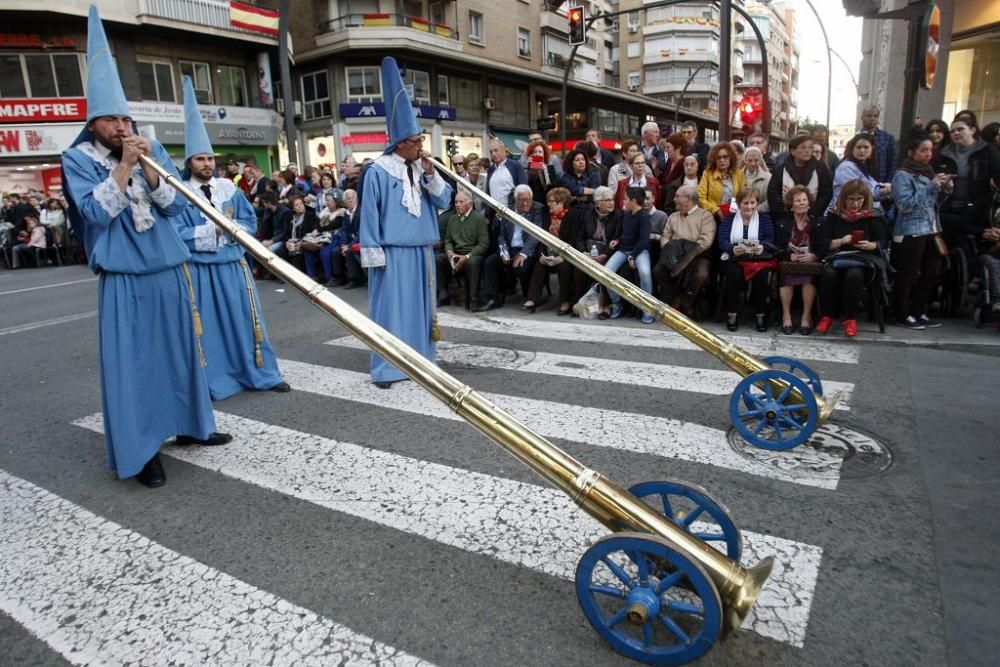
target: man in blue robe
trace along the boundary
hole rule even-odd
[[[200,325],[186,261],[191,257],[170,218],[182,213],[187,203],[151,168],[139,165],[139,155],[149,155],[170,172],[177,174],[163,146],[137,135],[96,8],[91,5],[88,30],[87,127],[63,155],[63,182],[75,231],[82,231],[91,269],[99,276],[99,343],[102,404],[108,465],[121,478],[134,477],[151,488],[167,481],[157,453],[164,440],[176,435],[180,444],[224,444],[232,438],[216,432],[200,343]]]
[[[244,250],[191,203],[182,215],[175,219],[181,236],[191,252],[190,269],[198,308],[203,324],[202,344],[207,362],[207,372],[212,400],[222,400],[246,389],[282,392],[290,391],[278,368],[276,355],[268,338],[261,307],[251,270],[243,255]],[[240,188],[227,178],[216,178],[214,153],[198,106],[192,80],[186,75],[183,80],[185,113],[185,180],[189,188],[228,218],[235,221],[252,235],[256,233],[256,215]]]
[[[365,172],[362,191],[360,245],[362,266],[369,269],[369,310],[371,318],[431,361],[435,360],[435,266],[433,244],[439,240],[438,210],[450,206],[451,188],[436,171],[429,157],[422,149],[422,133],[395,61],[387,56],[382,62],[382,75],[389,145]],[[374,352],[371,358],[371,377],[377,387],[388,389],[392,382],[406,379],[405,375]]]

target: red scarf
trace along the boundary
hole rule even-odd
[[[557,212],[550,212],[550,223],[549,232],[554,235],[558,235],[561,223],[569,210],[565,208]]]

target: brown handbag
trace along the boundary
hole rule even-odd
[[[936,249],[938,253],[941,257],[947,257],[949,252],[947,244],[943,238],[942,233],[933,233],[933,241],[935,245]]]

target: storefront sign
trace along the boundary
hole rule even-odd
[[[77,121],[85,121],[87,112],[86,97],[77,98],[16,98],[0,99],[0,123],[54,122]]]
[[[43,39],[39,34],[9,33],[4,33],[0,32],[0,48],[36,48],[40,49],[51,48],[74,48],[75,44],[73,38],[62,36],[56,36]]]
[[[340,117],[346,118],[385,117],[385,105],[381,103],[360,104],[356,103],[343,103],[338,106]],[[456,109],[449,107],[440,107],[429,105],[413,105],[414,111],[418,118],[422,118],[454,121],[457,117]]]
[[[280,124],[280,119],[272,110],[268,109],[241,107],[226,107],[199,105],[199,109],[205,123],[226,123],[232,125],[242,125],[249,126],[253,125],[270,126]],[[129,108],[136,123],[149,122],[172,122],[184,124],[184,105],[158,102],[137,102],[129,101]]]
[[[279,129],[274,126],[246,126],[215,123],[206,123],[205,127],[209,138],[215,147],[222,145],[245,145],[272,146],[277,144]],[[169,122],[150,122],[146,120],[138,120],[137,124],[141,130],[148,127],[152,127],[156,140],[164,144],[173,145],[180,145],[184,143],[185,128],[183,123]]]
[[[340,142],[344,145],[367,144],[374,144],[383,145],[387,144],[389,139],[387,133],[368,133],[366,134],[353,134],[342,136]]]
[[[57,156],[70,145],[83,129],[83,124],[39,124],[22,126],[8,126],[0,127],[0,158],[9,157]]]

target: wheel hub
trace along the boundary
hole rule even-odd
[[[638,626],[644,625],[649,617],[659,613],[661,604],[659,597],[655,591],[659,581],[654,577],[650,577],[647,581],[638,583],[629,593],[628,598],[629,604],[626,619],[631,625]]]

